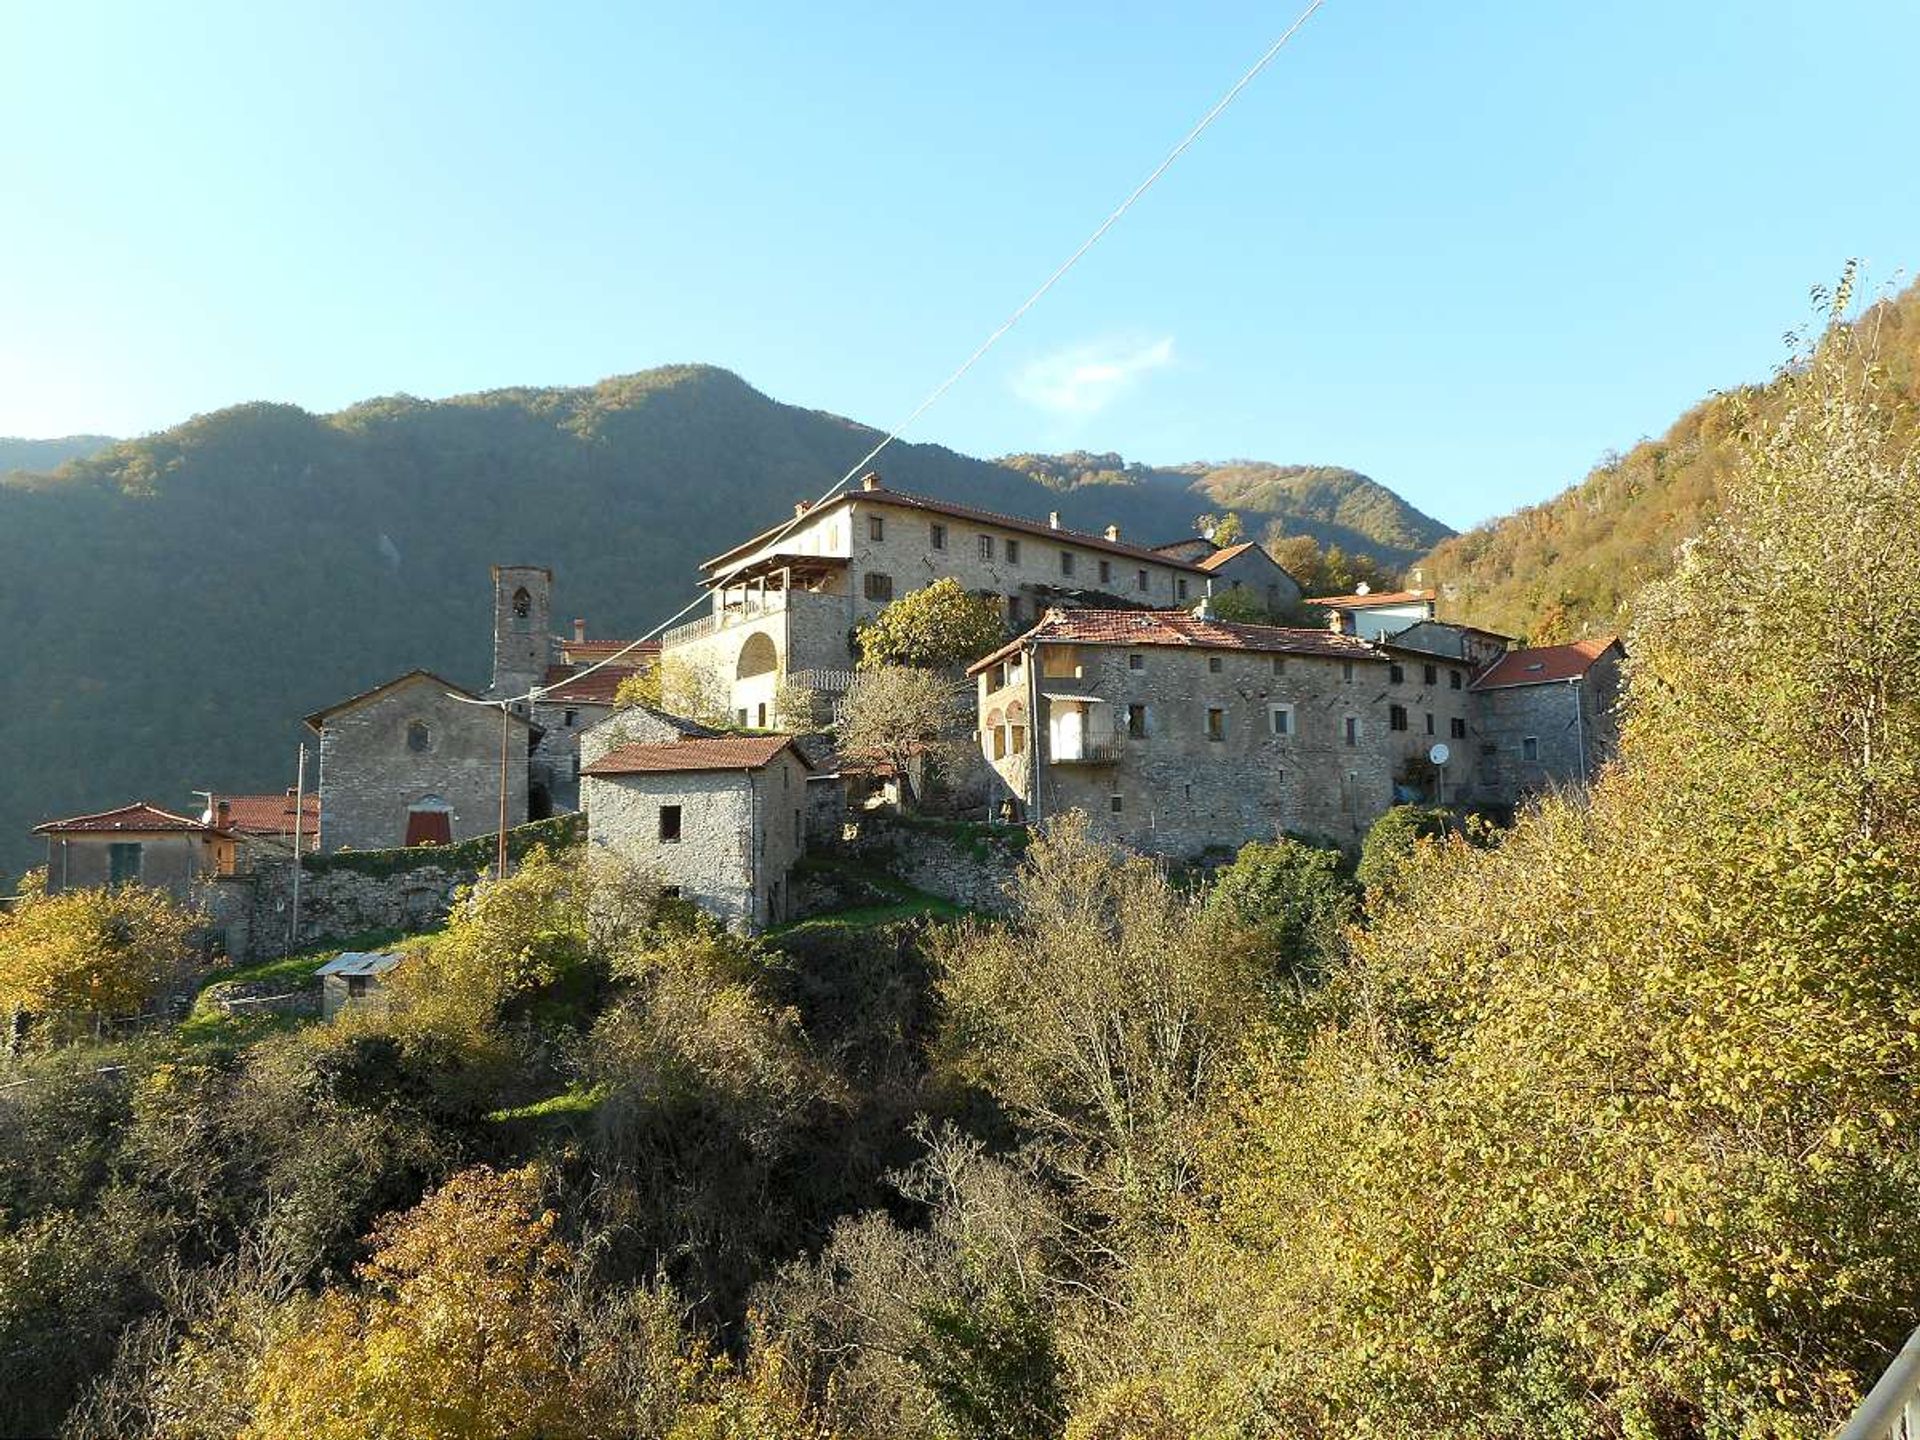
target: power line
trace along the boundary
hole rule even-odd
[[[1045,297],[1159,180],[1278,55],[1326,1],[1311,0],[1303,10],[1132,191],[1041,284],[902,420],[803,512],[799,512],[779,526],[759,548],[778,543],[817,508],[829,502],[969,372],[1040,300]],[[571,682],[615,663],[659,635],[707,599],[705,591],[645,634],[568,678]],[[504,700],[465,701],[471,703],[509,705],[537,699],[543,688],[536,685],[523,695]],[[746,566],[744,562],[719,577],[716,583],[723,585]]]

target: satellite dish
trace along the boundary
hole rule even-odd
[[[1444,743],[1437,743],[1430,748],[1428,759],[1436,766],[1444,766],[1450,758],[1450,748]]]

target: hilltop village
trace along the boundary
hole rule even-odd
[[[1350,848],[1396,803],[1505,810],[1547,787],[1584,783],[1612,752],[1622,649],[1613,638],[1526,649],[1494,631],[1437,619],[1437,593],[1418,588],[1312,597],[1258,545],[1191,536],[1141,544],[1112,526],[1097,534],[893,490],[874,476],[703,563],[704,613],[645,643],[589,638],[583,619],[556,630],[554,575],[541,565],[497,565],[492,572],[493,674],[481,691],[421,669],[389,677],[304,718],[318,745],[312,793],[205,795],[195,814],[143,802],[44,823],[49,890],[139,882],[185,894],[330,855],[459,845],[558,817],[582,815],[588,844],[621,856],[733,926],[754,931],[796,917],[794,868],[809,848],[837,843],[852,820],[924,790],[923,777],[841,754],[835,728],[856,678],[857,634],[898,600],[946,579],[997,606],[1006,640],[966,668],[974,745],[942,775],[935,805],[951,817],[1016,828],[1078,810],[1099,836],[1167,861],[1188,861],[1289,832]],[[224,942],[235,955],[261,946],[258,902]],[[633,702],[621,687],[652,675],[657,703]],[[1221,612],[1288,618],[1312,623],[1248,623]]]

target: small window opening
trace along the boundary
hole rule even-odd
[[[662,805],[659,810],[658,829],[658,837],[662,842],[673,843],[680,841],[682,833],[682,807],[678,805]]]

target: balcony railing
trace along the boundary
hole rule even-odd
[[[1920,1330],[1916,1330],[1863,1401],[1854,1415],[1835,1440],[1913,1440],[1920,1432]]]
[[[751,591],[728,603],[720,611],[666,630],[660,637],[663,648],[696,640],[728,627],[788,609],[789,590],[776,589],[763,592]]]
[[[1098,766],[1118,764],[1122,756],[1121,746],[1111,741],[1071,741],[1054,747],[1049,758],[1053,764],[1072,764]]]

